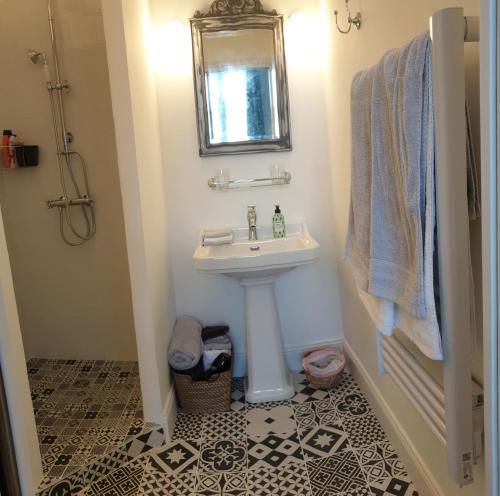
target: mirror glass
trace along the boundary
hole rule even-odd
[[[200,151],[200,156],[227,154],[291,150],[288,111],[288,95],[283,47],[282,17],[277,15],[237,16],[191,19],[193,37],[194,71]]]
[[[273,32],[268,29],[247,29],[238,31],[205,32],[202,37],[204,61],[206,94],[209,120],[208,127],[210,144],[230,143],[263,140],[274,140],[280,137],[276,88],[276,76]]]

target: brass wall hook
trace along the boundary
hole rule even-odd
[[[361,27],[361,12],[356,13],[355,17],[352,17],[349,7],[349,0],[345,0],[347,15],[348,29],[343,29],[339,26],[338,19],[338,12],[336,9],[334,12],[336,24],[338,31],[342,34],[347,34],[350,32],[353,25],[359,30]]]

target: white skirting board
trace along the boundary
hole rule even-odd
[[[411,438],[399,420],[389,404],[385,400],[382,393],[373,380],[353,348],[344,340],[343,347],[348,359],[348,364],[356,380],[358,381],[374,407],[381,423],[393,444],[399,453],[419,490],[419,494],[423,496],[446,496],[438,482],[415,446]]]
[[[293,346],[285,347],[284,352],[286,363],[289,369],[293,371],[297,371],[301,370],[301,358],[303,353],[309,350],[324,346],[333,346],[343,349],[343,342],[342,338],[336,338],[331,340]],[[235,352],[235,360],[233,368],[233,375],[236,377],[242,377],[246,375],[246,352]]]
[[[165,434],[166,441],[168,442],[172,439],[174,431],[175,424],[177,412],[177,405],[175,392],[174,385],[172,384],[166,398],[163,414],[163,426]]]

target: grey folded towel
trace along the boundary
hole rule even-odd
[[[225,334],[211,338],[205,339],[205,344],[230,344],[231,342],[229,335],[228,336],[227,331]]]
[[[168,354],[168,359],[169,363],[174,369],[181,370],[187,370],[196,366],[200,360],[202,352],[202,344],[201,335],[202,325],[195,319],[188,316],[180,316],[177,320],[174,327],[173,335],[170,342]]]
[[[230,338],[228,334],[224,335],[205,340],[203,344],[203,350],[206,351],[217,350],[221,351],[226,350],[231,350],[232,346]]]
[[[203,347],[203,351],[221,351],[219,352],[225,351],[229,351],[233,348],[232,347],[231,343],[227,344],[207,344],[205,343]]]

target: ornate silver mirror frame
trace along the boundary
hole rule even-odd
[[[193,48],[193,63],[200,156],[207,156],[229,154],[240,154],[291,150],[288,92],[283,30],[283,17],[274,11],[265,11],[260,0],[216,0],[207,13],[196,12],[191,21]],[[260,136],[245,140],[214,140],[210,120],[213,116],[209,106],[209,98],[207,84],[207,71],[203,38],[213,36],[220,31],[221,36],[229,34],[236,36],[241,30],[271,30],[274,47],[274,59],[272,88],[274,92],[272,115],[267,118],[273,121],[273,135],[264,133]]]

